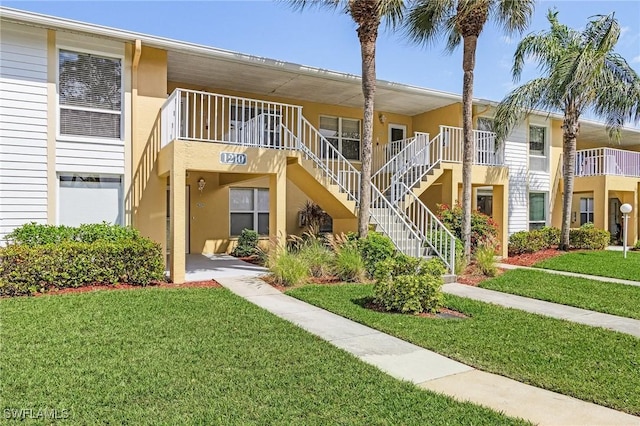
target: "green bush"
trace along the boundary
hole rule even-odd
[[[434,312],[442,305],[442,296],[441,287],[443,283],[442,274],[446,271],[441,261],[434,259],[428,261],[401,255],[379,262],[374,274],[376,281],[374,285],[375,302],[386,310],[407,313]]]
[[[548,248],[559,245],[560,244],[561,230],[557,228],[553,227],[549,227],[545,226],[538,231],[542,234]]]
[[[476,210],[472,210],[471,219],[471,248],[473,252],[479,245],[487,243],[493,245],[497,249],[499,248],[498,237],[498,225],[492,218]],[[463,240],[462,231],[462,207],[458,204],[451,207],[445,204],[439,204],[437,216],[441,221],[458,239]]]
[[[231,255],[238,257],[246,257],[256,255],[258,252],[258,248],[259,236],[258,232],[253,230],[247,229],[243,229],[238,239],[237,245],[231,253]]]
[[[355,241],[353,242],[342,245],[335,253],[333,268],[334,273],[343,281],[356,282],[360,282],[364,280],[366,273],[366,268],[365,263]]]
[[[292,252],[285,249],[273,249],[270,253],[267,265],[276,283],[286,286],[292,286],[304,283],[309,278],[309,271],[308,266],[303,259],[299,256],[297,252]]]
[[[640,240],[636,241],[636,242],[634,246],[634,250],[640,250]]]
[[[302,244],[298,254],[307,266],[309,270],[310,275],[314,277],[324,277],[329,276],[332,272],[332,267],[334,255],[332,251],[328,248],[318,239],[309,239]]]
[[[433,246],[438,247],[442,243],[443,250],[441,254],[445,259],[449,259],[450,246],[447,242],[448,235],[443,231],[431,231],[426,234],[426,238]],[[459,275],[467,265],[464,255],[464,246],[462,241],[454,236],[455,240],[454,244],[455,248],[454,273]]]
[[[551,247],[548,243],[549,240],[548,233],[542,230],[533,230],[531,231],[520,231],[513,234],[509,237],[509,244],[508,249],[509,255],[517,255],[527,253],[531,253]]]
[[[94,242],[63,241],[41,245],[13,244],[0,249],[0,295],[32,294],[36,292],[57,288],[79,287],[85,285],[126,283],[136,285],[145,285],[164,279],[164,263],[160,246],[148,239],[140,237],[135,239],[115,241],[98,240]]]
[[[570,229],[569,239],[570,247],[577,249],[596,250],[600,250],[606,248],[610,241],[610,235],[609,231],[598,229],[592,226],[583,226],[579,228]]]
[[[368,275],[373,276],[375,269],[377,263],[393,256],[396,251],[396,248],[390,238],[376,232],[368,232],[367,237],[358,241],[358,246],[360,250]]]
[[[474,254],[475,260],[477,266],[485,276],[491,277],[495,276],[497,272],[497,268],[494,256],[495,256],[495,249],[490,246],[481,246],[476,249]]]
[[[115,242],[142,238],[137,230],[132,228],[118,225],[114,225],[104,222],[100,224],[84,224],[77,227],[71,227],[63,225],[58,226],[37,224],[32,222],[21,226],[10,233],[5,238],[9,243],[33,246],[49,244],[55,244],[67,241],[73,241],[90,243],[98,241],[106,241]]]

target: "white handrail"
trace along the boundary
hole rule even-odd
[[[424,204],[409,188],[405,188],[405,194],[410,199],[402,203],[404,207],[400,209],[407,219],[407,222],[411,224],[415,232],[423,242],[431,248],[442,260],[445,264],[448,270],[453,274],[455,270],[455,243],[456,238],[453,234]],[[400,185],[406,185],[401,182]]]
[[[359,203],[360,172],[340,153],[338,149],[331,144],[305,117],[301,116],[301,133],[298,141],[298,147],[304,154],[306,158],[312,160],[316,166],[322,171],[325,177],[329,179],[331,183],[338,185],[343,192],[347,194],[349,200]]]
[[[607,148],[596,148],[576,151],[575,168],[575,176],[579,177],[609,175],[633,177],[640,178],[640,152],[628,151],[619,149]]]
[[[504,146],[500,146],[496,145],[496,136],[494,132],[473,130],[474,146],[474,156],[473,163],[476,165],[499,166],[504,164]],[[440,133],[442,148],[442,162],[462,163],[464,149],[463,145],[464,139],[463,129],[459,127],[445,126],[440,125]]]

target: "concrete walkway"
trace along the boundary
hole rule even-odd
[[[445,284],[442,288],[444,292],[458,296],[519,310],[597,327],[601,327],[635,336],[640,338],[640,320],[596,312],[564,305],[520,296],[457,283]]]
[[[258,278],[264,270],[228,256],[212,256],[208,261],[213,263],[212,269],[206,272],[207,260],[199,259],[199,266],[193,268],[193,273],[187,273],[187,280],[197,279],[214,279],[238,295],[280,317],[293,323],[398,379],[409,381],[423,388],[442,393],[458,399],[480,404],[514,417],[520,417],[541,425],[640,425],[640,418],[597,405],[521,383],[501,376],[477,370],[471,367],[298,300],[281,293]]]
[[[516,269],[522,269],[539,271],[554,274],[575,277],[589,279],[599,281],[628,285],[636,286],[640,286],[640,281],[636,281],[621,279],[606,277],[590,275],[579,273],[570,272],[564,271],[560,271],[548,269],[538,268],[515,265],[503,263],[498,263],[496,266],[500,268],[509,270]]]

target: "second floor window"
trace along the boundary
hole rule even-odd
[[[360,160],[361,127],[360,120],[337,117],[320,116],[320,132],[346,159],[353,160]]]
[[[59,75],[58,75],[60,135],[109,138],[114,139],[121,139],[122,129],[122,90],[121,59],[104,57],[92,54],[60,50],[59,55]]]
[[[534,126],[529,126],[529,151],[530,155],[542,156],[546,156],[546,132],[544,127]]]

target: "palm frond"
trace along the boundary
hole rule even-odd
[[[510,34],[516,32],[522,32],[529,26],[535,7],[536,0],[499,0],[492,5],[491,12],[495,20],[502,28],[505,33]]]
[[[507,137],[515,126],[528,114],[536,108],[557,107],[557,100],[549,98],[547,91],[549,87],[549,80],[546,78],[538,78],[518,87],[509,93],[497,106],[494,123],[494,131],[499,142],[505,141]]]
[[[405,23],[404,30],[407,38],[414,43],[422,45],[428,45],[435,42],[446,33],[450,35],[450,26],[449,21],[455,16],[456,8],[456,0],[415,0],[410,9]]]

